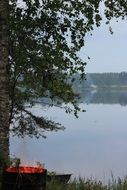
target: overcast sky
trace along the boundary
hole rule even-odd
[[[109,31],[109,26],[104,24],[99,28],[95,29],[92,36],[89,33],[87,36],[85,49],[84,47],[81,52],[81,56],[86,58],[86,54],[90,56],[92,58],[89,62],[86,67],[86,71],[87,73],[96,72],[118,72],[127,71],[127,21],[119,21],[118,23],[113,21],[112,26],[114,33],[112,36]]]

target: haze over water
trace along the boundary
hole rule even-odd
[[[27,137],[23,139],[19,139],[15,137],[11,137],[11,153],[21,158],[23,164],[33,164],[37,161],[40,161],[41,163],[45,163],[45,167],[50,171],[55,171],[59,173],[72,173],[74,178],[76,176],[89,177],[93,176],[95,178],[105,181],[111,177],[111,172],[116,178],[117,176],[122,177],[127,175],[127,168],[126,164],[127,158],[127,115],[127,110],[126,101],[121,103],[121,94],[118,89],[115,95],[115,102],[112,102],[111,98],[104,97],[104,94],[102,95],[104,102],[97,102],[95,97],[93,94],[95,92],[89,92],[89,98],[91,93],[93,98],[89,102],[87,105],[84,99],[80,106],[86,109],[86,113],[80,113],[78,120],[72,115],[68,115],[61,109],[57,107],[53,107],[49,109],[37,104],[33,111],[40,116],[42,114],[49,117],[49,118],[61,123],[67,128],[63,131],[53,132],[46,132],[47,138],[45,139],[42,138],[38,139],[31,139]],[[127,91],[125,90],[123,95],[127,94]],[[105,92],[105,97],[107,94]]]

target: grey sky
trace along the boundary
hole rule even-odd
[[[109,26],[104,24],[99,28],[98,28],[93,31],[93,35],[88,34],[86,40],[86,47],[82,49],[81,54],[81,56],[85,58],[86,60],[86,56],[85,54],[89,55],[91,58],[91,59],[87,65],[86,68],[86,72],[116,72],[127,71],[127,25],[127,21],[119,21],[118,23],[116,22],[112,22],[112,26],[114,33],[115,34],[111,35],[108,29]]]

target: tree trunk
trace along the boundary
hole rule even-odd
[[[9,8],[8,10],[9,4],[9,0],[0,0],[0,171],[2,171],[2,169],[8,158],[9,154],[9,108],[8,104],[9,106],[8,80],[7,70],[8,60],[9,45],[8,44],[8,18]]]

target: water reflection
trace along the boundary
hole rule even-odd
[[[20,157],[23,163],[29,163],[34,164],[36,160],[45,164],[47,169],[51,171],[54,170],[61,173],[72,173],[74,177],[79,175],[88,177],[92,176],[102,180],[106,180],[111,177],[111,172],[116,176],[122,177],[127,174],[126,159],[127,161],[127,125],[126,127],[127,119],[126,115],[127,111],[127,107],[116,104],[111,104],[110,105],[108,101],[108,105],[104,104],[93,104],[85,105],[86,113],[80,113],[79,119],[76,119],[73,115],[69,115],[65,114],[64,110],[58,108],[53,107],[44,112],[41,107],[32,110],[38,115],[42,114],[49,117],[49,118],[61,123],[66,127],[65,131],[52,132],[47,133],[47,139],[38,139],[25,137],[24,140],[17,138],[11,138],[11,153]],[[85,106],[81,103],[81,107]],[[90,99],[93,100],[93,97]]]
[[[102,103],[105,104],[114,104],[127,105],[127,89],[125,88],[94,88],[96,89],[83,90],[85,91],[81,93],[81,101],[82,101],[88,104],[90,103],[95,104],[95,103],[98,104]]]

